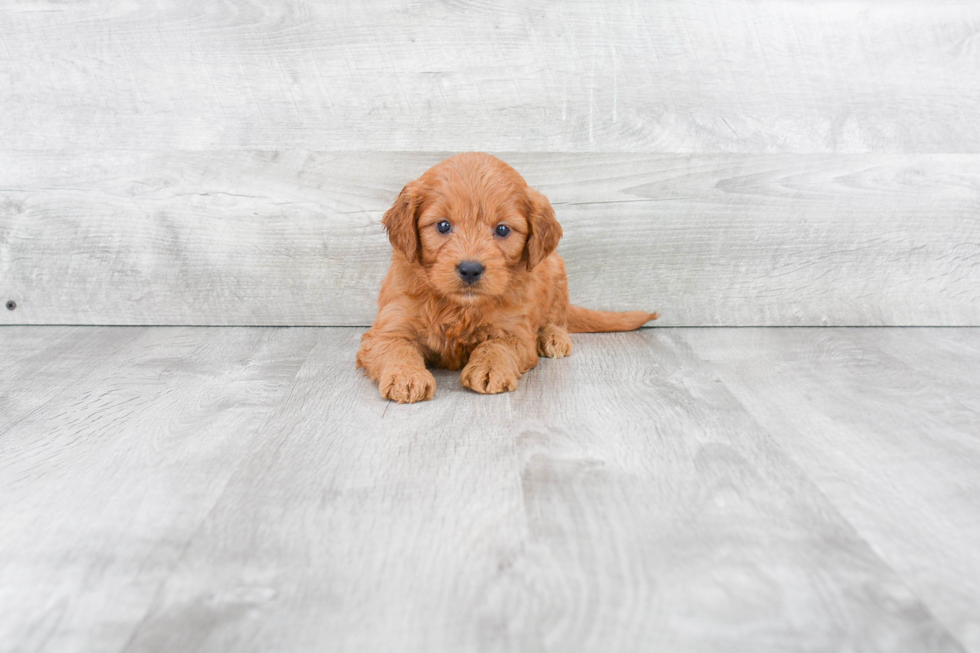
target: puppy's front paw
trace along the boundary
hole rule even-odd
[[[479,393],[488,394],[495,394],[515,390],[520,376],[514,371],[503,367],[499,367],[483,361],[472,361],[461,371],[461,381],[464,386]]]
[[[434,395],[436,384],[434,377],[427,369],[419,370],[403,370],[399,372],[383,375],[379,380],[379,389],[383,397],[401,403],[412,403],[431,399]]]
[[[551,358],[559,358],[567,356],[572,352],[572,341],[567,331],[563,328],[548,324],[539,331],[537,343],[537,350],[539,355]]]

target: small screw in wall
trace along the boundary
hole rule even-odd
[[[17,308],[17,304],[14,300],[10,300],[6,302],[6,306],[7,310],[13,311]]]

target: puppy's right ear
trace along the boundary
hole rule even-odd
[[[384,215],[382,223],[388,233],[389,241],[396,250],[400,251],[411,261],[416,261],[420,259],[421,251],[417,228],[417,222],[422,203],[423,192],[420,181],[416,180],[406,185],[399,194],[393,205]]]

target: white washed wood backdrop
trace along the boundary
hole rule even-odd
[[[664,325],[980,325],[980,4],[974,0],[855,1],[459,2],[56,2],[11,0],[0,5],[0,302],[16,301],[15,311],[0,309],[0,324],[369,324],[388,253],[379,218],[402,185],[447,154],[465,150],[489,150],[511,162],[554,203],[567,233],[560,250],[568,262],[573,300],[593,307],[658,309]]]

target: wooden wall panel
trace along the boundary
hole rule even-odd
[[[16,149],[286,149],[398,151],[567,151],[815,153],[846,152],[980,152],[980,131],[977,127],[980,6],[973,0],[890,2],[859,0],[851,2],[638,0],[542,2],[419,2],[372,0],[342,2],[236,1],[227,3],[140,1],[122,3],[31,0],[5,3],[0,12],[0,129],[5,147]]]
[[[680,155],[503,153],[554,205],[567,234],[559,250],[567,260],[573,302],[612,309],[649,308],[663,312],[662,325],[980,325],[980,155]],[[367,325],[373,319],[375,297],[390,253],[379,219],[403,184],[443,157],[441,153],[338,153],[295,150],[281,153],[264,151],[88,154],[79,155],[0,153],[0,300],[16,300],[16,311],[0,310],[0,323],[69,324]]]
[[[481,3],[252,1],[222,3],[13,0],[0,7],[0,297],[18,302],[16,311],[0,311],[0,323],[209,324],[366,324],[373,316],[375,292],[387,262],[387,246],[377,220],[402,184],[448,153],[477,149],[502,153],[555,201],[567,235],[563,245],[577,302],[610,308],[653,307],[664,313],[663,325],[980,324],[978,293],[980,113],[980,5],[972,0],[913,1],[594,1]]]

